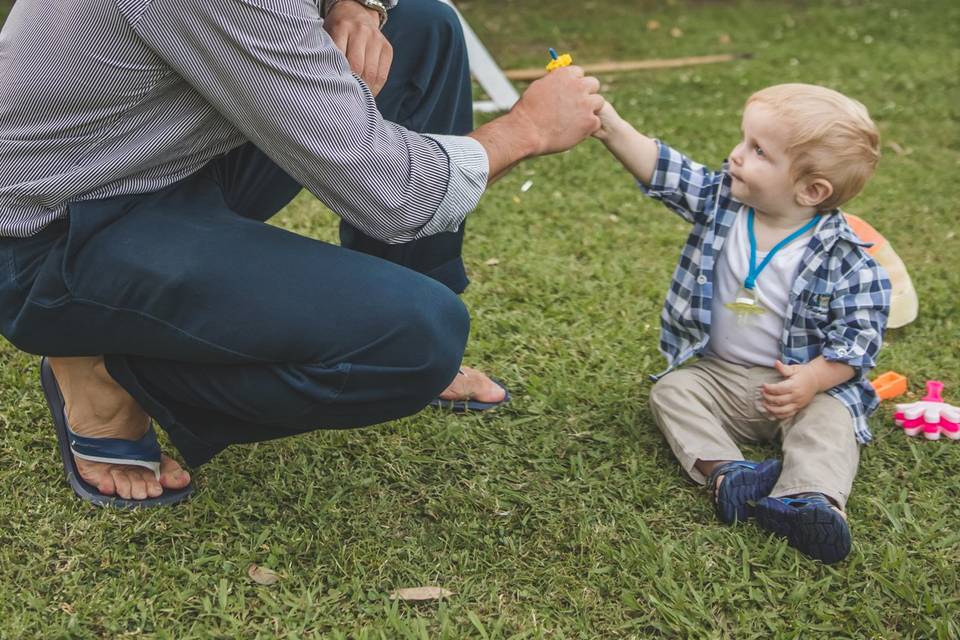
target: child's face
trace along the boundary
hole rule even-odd
[[[747,106],[742,119],[743,140],[730,152],[729,172],[732,178],[731,192],[736,199],[763,212],[784,213],[797,207],[795,192],[797,186],[790,173],[791,162],[786,153],[787,138],[784,126],[769,107],[762,103],[754,102]]]

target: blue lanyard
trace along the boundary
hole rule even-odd
[[[755,210],[751,207],[748,214],[748,235],[750,247],[750,267],[749,272],[744,282],[744,287],[748,290],[753,290],[757,278],[778,251],[816,226],[821,218],[820,214],[815,215],[809,222],[776,244],[767,254],[758,267],[756,263],[756,240],[754,230],[754,222]]]

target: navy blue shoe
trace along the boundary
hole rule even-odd
[[[68,482],[79,497],[97,506],[109,506],[123,508],[142,508],[176,504],[188,498],[195,490],[192,482],[181,490],[165,489],[161,496],[139,500],[131,498],[101,494],[97,488],[83,480],[76,465],[75,456],[91,461],[139,466],[152,470],[159,480],[161,452],[152,423],[142,438],[136,441],[108,438],[87,438],[74,433],[67,422],[64,399],[49,362],[44,357],[41,361],[41,384],[56,428],[59,450]]]
[[[756,503],[755,510],[756,521],[759,526],[787,539],[789,545],[805,554],[826,564],[830,564],[841,561],[849,554],[851,547],[851,535],[847,521],[833,506],[823,494],[811,493],[794,498],[780,498],[766,497]]]
[[[708,490],[716,492],[715,507],[717,516],[724,524],[732,524],[737,521],[745,521],[752,513],[752,503],[768,495],[778,480],[782,467],[781,461],[777,459],[769,459],[761,462],[743,460],[727,462],[715,468],[707,479],[706,486]],[[717,478],[722,475],[724,478],[717,491],[716,486]]]

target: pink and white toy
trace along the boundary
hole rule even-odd
[[[905,434],[909,436],[915,436],[921,433],[927,440],[936,440],[940,438],[941,434],[953,440],[960,440],[960,408],[951,405],[944,402],[941,396],[944,386],[941,381],[931,380],[926,383],[927,395],[917,402],[900,404],[896,405],[897,412],[894,417],[896,423],[903,427]]]

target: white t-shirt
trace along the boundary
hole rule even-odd
[[[780,356],[780,342],[788,312],[790,290],[799,272],[800,262],[806,247],[815,230],[809,231],[778,251],[756,279],[755,288],[759,304],[765,309],[765,313],[739,316],[724,305],[734,301],[748,273],[750,252],[747,226],[748,208],[742,207],[717,258],[714,274],[710,338],[707,348],[709,354],[733,363],[771,367]],[[757,251],[756,261],[759,266],[768,253]]]

